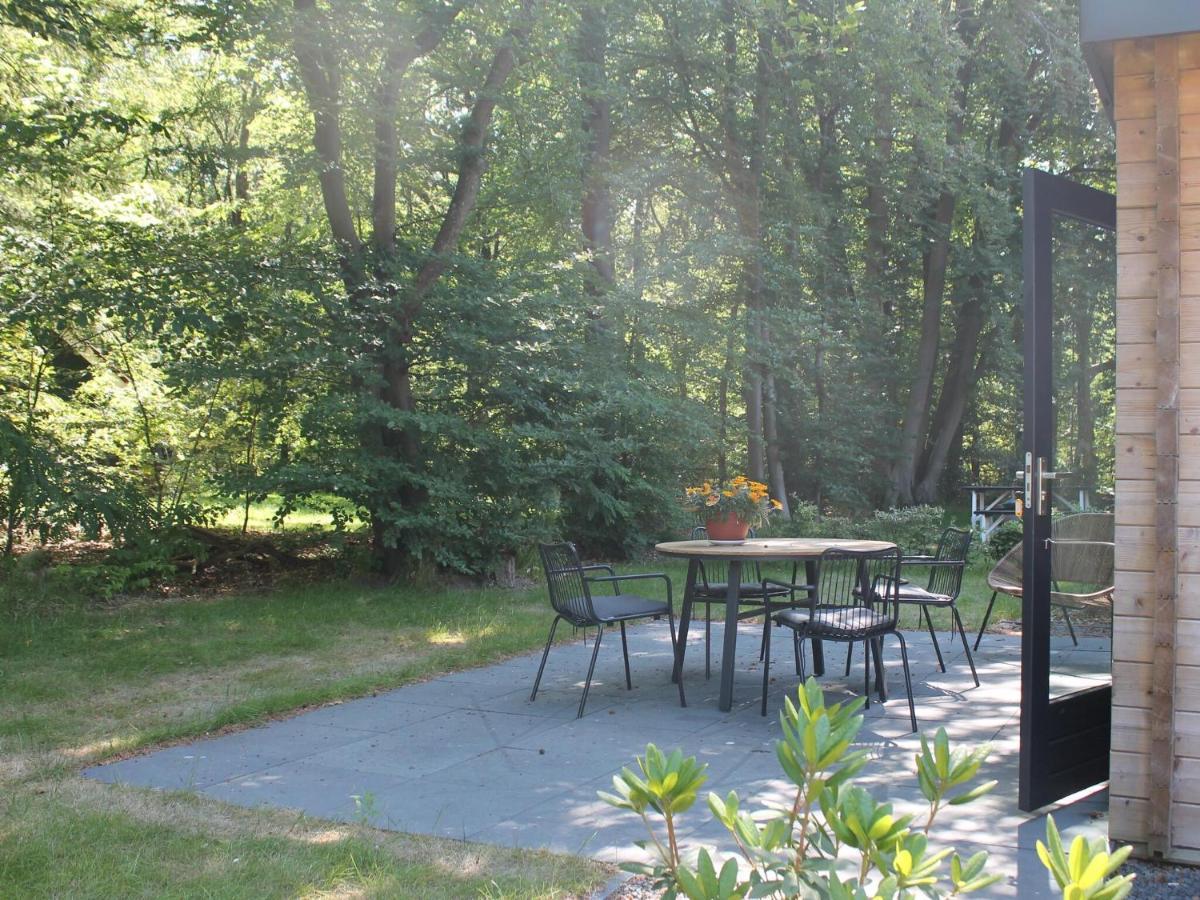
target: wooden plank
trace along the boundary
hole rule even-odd
[[[1131,480],[1127,479],[1118,479],[1116,483],[1115,510],[1115,521],[1116,525],[1153,526],[1155,522],[1155,508],[1156,504],[1155,481],[1148,479]]]
[[[1200,619],[1200,574],[1180,573],[1179,578],[1179,595],[1177,603],[1179,613],[1181,618]]]
[[[1180,159],[1191,159],[1200,157],[1200,113],[1180,116]]]
[[[1156,160],[1156,119],[1152,117],[1137,119],[1121,119],[1116,124],[1117,159],[1123,163],[1152,161]]]
[[[1116,571],[1114,579],[1114,616],[1135,617],[1147,617],[1153,608],[1154,588],[1153,574],[1148,572],[1124,571]]]
[[[1171,825],[1172,851],[1176,848],[1183,850],[1193,850],[1200,849],[1200,805],[1188,803],[1173,803],[1170,815]]]
[[[1153,239],[1155,234],[1156,216],[1154,207],[1129,207],[1119,209],[1117,219],[1117,254],[1147,252],[1154,251]]]
[[[1189,298],[1188,302],[1181,303],[1180,318],[1180,337],[1181,343],[1200,343],[1200,304]]]
[[[1181,342],[1179,346],[1180,362],[1180,388],[1200,389],[1200,343],[1189,343]],[[1137,356],[1140,348],[1148,345],[1130,344],[1128,353],[1132,357]],[[1118,352],[1118,374],[1120,369],[1120,357]],[[1128,365],[1132,366],[1136,363],[1131,359]]]
[[[1200,113],[1200,69],[1189,69],[1179,73],[1178,78],[1178,114],[1191,114]]]
[[[1132,298],[1152,298],[1156,296],[1159,258],[1158,252],[1142,252],[1138,253],[1117,254],[1117,299]]]
[[[1114,750],[1110,755],[1110,790],[1124,797],[1149,797],[1150,785],[1149,758],[1145,755]]]
[[[1113,705],[1146,708],[1152,710],[1151,677],[1151,664],[1132,661],[1113,661]],[[1175,697],[1177,714],[1181,719],[1183,713],[1200,714],[1200,668],[1189,666],[1179,666],[1178,682]],[[1173,734],[1169,740],[1174,741]]]
[[[1138,344],[1118,343],[1116,350],[1116,384],[1118,388],[1153,388],[1157,382],[1157,349],[1155,344],[1143,343]],[[1155,327],[1158,322],[1155,316]]]
[[[1200,204],[1183,204],[1180,209],[1180,246],[1182,251],[1200,250]]]
[[[1179,161],[1179,195],[1181,204],[1188,205],[1200,203],[1200,158],[1181,157]]]
[[[1153,207],[1155,203],[1156,181],[1156,168],[1154,162],[1133,162],[1127,163],[1117,162],[1117,205],[1119,209],[1145,207]]]
[[[1188,436],[1181,437],[1181,479],[1179,483],[1178,526],[1191,528],[1200,527],[1200,479],[1184,478],[1183,471],[1185,464],[1188,469],[1200,469],[1188,449],[1190,445]],[[1183,594],[1181,590],[1177,602],[1182,599]]]
[[[1116,795],[1110,789],[1109,814],[1109,839],[1120,844],[1130,843],[1134,845],[1139,856],[1145,856],[1145,839],[1148,814],[1148,801],[1142,798],[1127,798]]]
[[[1200,33],[1178,34],[1178,54],[1179,66],[1181,70],[1192,68],[1200,68]],[[1136,70],[1121,74],[1137,74]]]
[[[1192,389],[1180,389],[1180,434],[1200,435],[1200,390]]]
[[[1119,77],[1133,75],[1152,75],[1154,71],[1154,42],[1152,38],[1119,41],[1114,47],[1114,75]]]
[[[1112,732],[1111,747],[1114,752],[1138,753],[1144,754],[1148,751],[1150,743],[1149,724],[1149,710],[1130,707],[1114,707],[1112,711]]]
[[[1154,78],[1157,156],[1157,283],[1158,313],[1156,336],[1158,363],[1155,440],[1156,448],[1155,603],[1152,616],[1151,696],[1150,813],[1148,840],[1151,850],[1165,855],[1172,845],[1172,786],[1175,695],[1177,658],[1175,600],[1178,565],[1177,502],[1180,375],[1179,371],[1180,263],[1179,234],[1179,154],[1178,121],[1183,90],[1178,65],[1178,42],[1170,36],[1156,39]]]
[[[1115,566],[1117,570],[1151,572],[1155,571],[1155,557],[1156,551],[1155,528],[1145,526],[1129,526],[1117,525],[1116,529]]]
[[[1200,436],[1192,433],[1185,433],[1178,438],[1179,446],[1179,479],[1187,481],[1200,480],[1200,458],[1196,455],[1200,453]]]
[[[1116,437],[1117,444],[1115,466],[1117,479],[1139,479],[1154,478],[1155,462],[1153,439],[1150,435],[1121,434]]]
[[[1115,76],[1114,81],[1114,120],[1155,116],[1154,74],[1149,74]]]
[[[1118,347],[1123,344],[1154,344],[1157,313],[1157,302],[1155,298],[1126,298],[1117,309],[1117,320],[1116,327]]]
[[[1153,655],[1153,620],[1148,616],[1131,617],[1127,616],[1115,616],[1113,624],[1112,649],[1113,662],[1151,663]]]
[[[1182,296],[1193,298],[1200,298],[1200,250],[1194,250],[1179,253],[1180,277],[1180,284],[1179,289]]]
[[[1176,538],[1178,561],[1178,573],[1200,574],[1200,528],[1188,527],[1181,527],[1176,529]]]
[[[1142,434],[1153,434],[1155,429],[1155,409],[1156,393],[1155,389],[1130,388],[1117,388],[1116,393],[1116,431],[1119,435]]]

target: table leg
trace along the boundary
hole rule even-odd
[[[672,682],[677,682],[681,680],[688,633],[694,600],[695,586],[700,565],[699,559],[690,559],[689,563],[680,615],[679,626],[675,654],[675,660],[672,675]]]
[[[814,676],[819,677],[825,675],[825,666],[822,641],[814,638],[811,642],[813,657],[813,670]],[[806,560],[805,564],[806,574],[806,583],[816,589],[817,585],[817,563],[812,560]]]
[[[721,682],[718,708],[722,711],[729,711],[732,706],[732,700],[739,607],[738,603],[741,580],[741,561],[732,560],[728,563],[726,605],[721,672]]]

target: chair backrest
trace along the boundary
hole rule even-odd
[[[821,610],[824,620],[840,630],[853,631],[860,620],[856,611],[867,604],[887,618],[871,627],[873,632],[883,632],[896,628],[899,617],[900,550],[896,548],[884,551],[852,551],[832,548],[824,551],[817,564],[817,593],[810,596],[810,611]]]
[[[927,590],[932,593],[957,599],[960,592],[969,548],[973,535],[971,531],[952,527],[948,527],[943,531],[934,556],[935,561],[946,563],[956,563],[956,565],[931,566]]]
[[[1061,585],[1072,583],[1110,589],[1114,584],[1115,546],[1112,542],[1081,540],[1063,540],[1056,537],[1053,541],[1051,569],[1053,579]],[[1067,586],[1060,592],[1073,593]]]
[[[1052,537],[1056,539],[1102,542],[1115,542],[1115,517],[1112,513],[1088,512],[1064,516],[1055,520],[1052,524]]]
[[[539,550],[547,582],[550,601],[556,612],[571,624],[580,626],[597,624],[596,617],[584,571],[574,544],[566,542],[551,544],[539,544]]]

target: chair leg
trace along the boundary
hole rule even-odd
[[[632,690],[630,667],[627,643],[625,621],[620,621],[620,627],[622,642],[622,647],[627,686],[627,690]]]
[[[760,651],[759,662],[765,661],[766,648],[770,640],[769,629],[771,618],[771,611],[769,605],[764,604],[764,629],[762,641],[760,645]]]
[[[770,657],[770,647],[769,630],[771,626],[771,619],[768,614],[764,622],[763,668],[763,674],[761,704],[761,715],[765,717],[767,713],[767,697],[769,677]]]
[[[852,657],[854,642],[849,642],[847,645],[847,654],[845,670],[845,677],[849,678],[852,662]]]
[[[865,708],[870,709],[870,674],[871,650],[870,641],[864,641],[864,696],[866,699]]]
[[[678,660],[680,648],[678,642],[676,634],[673,610],[668,608],[668,618],[673,651],[673,669],[675,664],[675,660]],[[680,697],[681,707],[687,707],[683,685],[682,672],[677,683]]]
[[[881,702],[886,702],[888,698],[887,694],[886,685],[885,671],[883,663],[882,646],[882,638],[878,638],[870,642],[871,649],[875,670],[875,675],[876,689]]]
[[[711,602],[707,601],[705,603],[705,676],[707,681],[711,676]]]
[[[894,632],[900,641],[904,674],[910,712],[910,719],[912,727],[914,733],[918,730],[913,694],[911,676],[905,641],[902,633],[898,631]]]
[[[978,650],[981,639],[990,618],[998,592],[994,591],[989,602],[979,630],[978,634],[974,643],[974,650]]]
[[[539,688],[540,682],[548,656],[549,651],[553,641],[556,629],[561,617],[556,616],[551,626],[541,661],[530,697],[530,702],[534,701]]]
[[[944,673],[947,671],[929,611],[928,606],[922,604],[921,608],[936,654],[940,669]]]
[[[804,680],[803,646],[797,630],[791,629],[793,636],[793,647],[795,666],[797,676]]]
[[[951,605],[952,614],[963,644],[966,657],[971,670],[974,683],[976,687],[980,687],[980,682],[973,659],[971,651],[968,645],[968,641],[961,618],[956,606]]]
[[[1074,646],[1078,646],[1078,642],[1069,614],[1067,607],[1063,606],[1061,608],[1064,620],[1067,626]]]
[[[597,635],[586,680],[577,715],[577,719],[582,717],[590,688],[590,684],[592,679],[597,658],[600,647],[604,629],[603,624],[597,627]]]

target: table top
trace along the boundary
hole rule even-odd
[[[666,556],[736,559],[813,559],[819,557],[828,548],[859,552],[876,552],[894,549],[896,544],[881,541],[831,538],[778,538],[773,539],[749,539],[739,544],[714,544],[707,540],[674,541],[656,544],[656,551]]]

